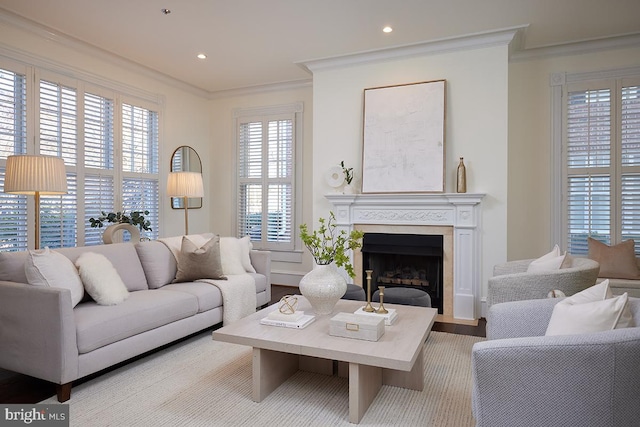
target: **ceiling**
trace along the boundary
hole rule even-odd
[[[529,24],[524,39],[524,49],[640,32],[640,0],[48,0],[0,0],[5,15],[16,14],[61,33],[83,41],[208,92],[213,92],[271,84],[307,80],[311,77],[297,62],[428,41]],[[384,25],[393,26],[393,32],[386,34],[381,31]],[[196,54],[202,52],[209,57],[204,60],[197,59]],[[171,14],[162,14],[162,8],[171,9]]]

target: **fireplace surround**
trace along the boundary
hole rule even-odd
[[[484,194],[474,193],[413,193],[409,194],[329,194],[324,197],[332,203],[338,229],[348,232],[355,229],[369,233],[383,233],[441,235],[443,239],[442,317],[446,319],[474,320],[479,318],[481,313],[480,294],[482,272],[481,267],[481,243],[482,231],[481,204]],[[355,284],[366,286],[366,282],[362,276],[363,263],[361,250],[357,250],[351,255],[356,273]]]

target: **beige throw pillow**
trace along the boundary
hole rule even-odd
[[[181,282],[190,282],[199,279],[210,279],[227,280],[223,273],[220,256],[220,237],[217,235],[207,241],[203,246],[199,247],[186,236],[182,236],[181,250],[178,255],[177,264],[177,271],[174,283]]]
[[[588,237],[588,257],[596,261],[600,264],[600,268],[599,277],[608,278],[630,279],[635,280],[640,279],[640,272],[635,254],[635,244],[634,240],[630,239],[613,246],[609,246],[595,239]]]

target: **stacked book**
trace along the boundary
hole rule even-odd
[[[279,310],[275,310],[259,322],[264,325],[284,327],[303,329],[315,320],[315,315],[305,315],[303,311],[295,311],[295,313],[289,314],[280,313]]]

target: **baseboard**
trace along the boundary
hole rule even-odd
[[[304,275],[303,273],[285,272],[281,272],[271,271],[271,283],[273,284],[287,286],[293,286],[298,287],[301,279]]]

